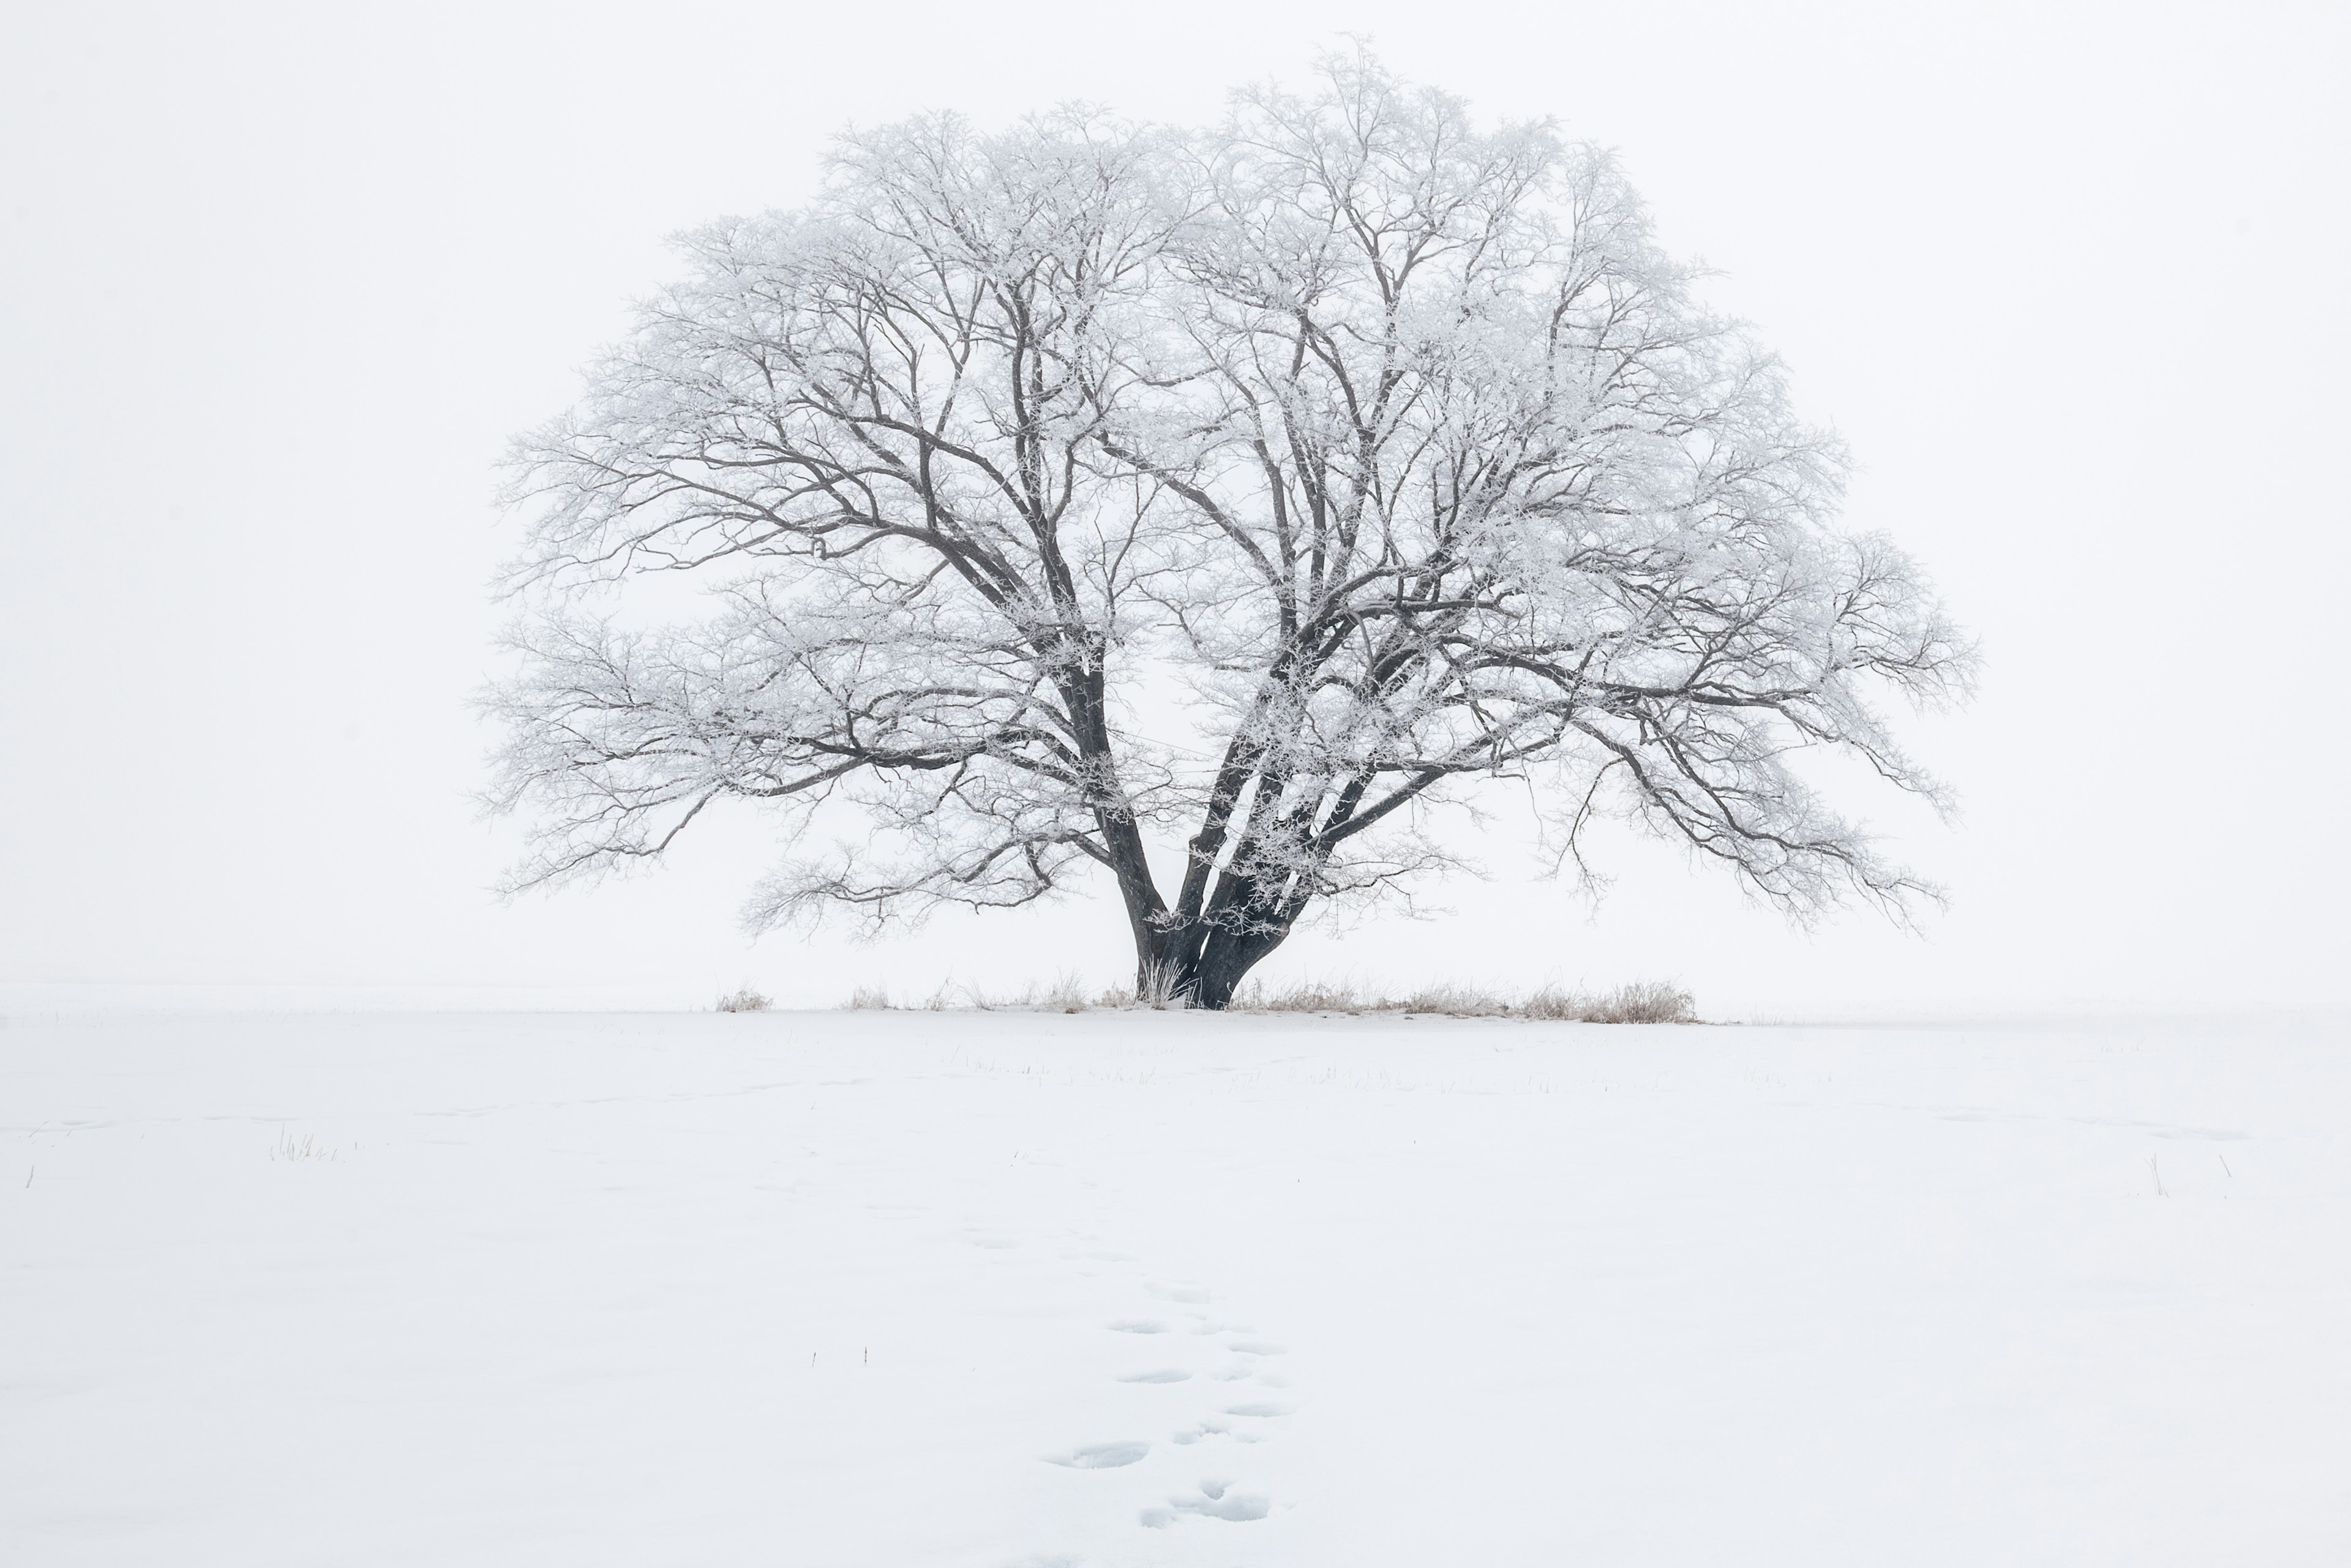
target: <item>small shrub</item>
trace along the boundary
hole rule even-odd
[[[891,1010],[893,1007],[884,986],[859,986],[853,992],[847,1007],[852,1010]]]
[[[747,986],[730,995],[721,997],[715,1006],[717,1011],[734,1013],[765,1010],[772,1005],[769,998]]]

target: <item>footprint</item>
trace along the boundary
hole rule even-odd
[[[1163,1528],[1173,1521],[1176,1512],[1186,1512],[1230,1521],[1252,1521],[1265,1519],[1270,1511],[1270,1500],[1261,1494],[1230,1490],[1230,1483],[1214,1479],[1201,1481],[1197,1497],[1170,1499],[1168,1509],[1151,1509],[1141,1515],[1141,1522],[1150,1528]]]
[[[1208,1418],[1193,1427],[1172,1434],[1171,1440],[1179,1445],[1189,1446],[1207,1437],[1230,1435],[1232,1429],[1225,1423]]]
[[[1239,1464],[1251,1458],[1256,1445],[1279,1440],[1284,1428],[1272,1423],[1293,1413],[1299,1400],[1272,1393],[1287,1385],[1262,1358],[1284,1354],[1284,1345],[1258,1336],[1255,1323],[1212,1308],[1215,1294],[1205,1288],[1163,1284],[1145,1279],[1134,1281],[1165,1315],[1122,1318],[1103,1322],[1107,1333],[1186,1335],[1165,1348],[1173,1353],[1196,1335],[1204,1340],[1197,1356],[1187,1351],[1169,1357],[1176,1363],[1113,1375],[1122,1385],[1166,1385],[1199,1381],[1198,1393],[1148,1396],[1164,1419],[1184,1421],[1163,1439],[1165,1446],[1188,1448],[1202,1461]],[[1268,1495],[1223,1477],[1210,1476],[1191,1490],[1138,1511],[1143,1527],[1164,1530],[1190,1516],[1242,1523],[1267,1519],[1274,1507]],[[1096,1445],[1054,1459],[1055,1463],[1087,1469],[1133,1465],[1145,1458],[1150,1445],[1135,1442]],[[1164,1483],[1155,1469],[1139,1471],[1135,1479],[1153,1490]]]
[[[1137,1441],[1122,1441],[1081,1447],[1066,1455],[1048,1457],[1047,1462],[1070,1468],[1085,1469],[1120,1468],[1136,1463],[1148,1454],[1149,1444]]]

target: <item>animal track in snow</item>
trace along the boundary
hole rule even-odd
[[[1186,1381],[1192,1375],[1189,1372],[1176,1368],[1165,1368],[1156,1370],[1123,1375],[1117,1381],[1128,1384],[1169,1384]]]
[[[1269,1341],[1248,1339],[1239,1339],[1228,1342],[1227,1348],[1238,1354],[1258,1356],[1284,1354],[1284,1346]]]
[[[1155,1320],[1118,1320],[1111,1322],[1105,1326],[1112,1332],[1148,1334],[1163,1333],[1168,1332],[1168,1327],[1165,1322]]]

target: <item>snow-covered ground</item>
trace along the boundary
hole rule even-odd
[[[0,1559],[14,1563],[627,1565],[1397,1564],[2324,1564],[2351,1552],[2351,1044],[2340,1021],[1648,1030],[1435,1019],[1003,1013],[16,1019],[0,1042]]]

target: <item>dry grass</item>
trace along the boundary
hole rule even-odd
[[[1146,1008],[1156,1010],[1183,1008],[1184,1002],[1176,994],[1177,975],[1170,966],[1154,966],[1144,974],[1143,985],[1123,984],[1105,988],[1095,999],[1095,1006],[1110,1009]]]
[[[1501,1018],[1599,1023],[1697,1023],[1692,995],[1677,986],[1662,981],[1636,982],[1607,991],[1587,992],[1546,987],[1520,1000],[1503,993],[1459,985],[1431,986],[1399,998],[1369,996],[1349,983],[1304,982],[1277,990],[1256,985],[1246,986],[1233,1002],[1234,1010],[1276,1012],[1407,1013],[1464,1018]]]
[[[1614,990],[1585,996],[1541,991],[1529,1000],[1527,1016],[1572,1018],[1589,1023],[1684,1024],[1698,1022],[1692,995],[1677,986],[1663,981],[1631,982]],[[1536,1008],[1555,997],[1562,1010],[1554,1013],[1538,1012]]]
[[[1382,1009],[1384,1003],[1366,998],[1352,984],[1320,981],[1301,982],[1279,990],[1270,989],[1259,981],[1249,981],[1240,988],[1230,1005],[1235,1011],[1297,1011],[1359,1013]]]
[[[1074,972],[1063,971],[1034,1005],[1048,1009],[1073,1013],[1085,1011],[1092,1002],[1082,979]]]
[[[336,1147],[319,1143],[313,1134],[306,1134],[298,1140],[288,1132],[281,1131],[278,1140],[271,1146],[270,1158],[274,1161],[332,1161],[338,1159],[339,1152]]]
[[[765,1010],[771,1006],[770,998],[747,986],[730,995],[721,997],[715,1005],[716,1010],[731,1013],[748,1012]]]
[[[1387,1013],[1604,1023],[1698,1023],[1691,994],[1678,987],[1663,981],[1640,982],[1597,993],[1545,987],[1520,999],[1505,993],[1461,985],[1435,985],[1395,998],[1370,995],[1352,984],[1316,980],[1274,989],[1254,982],[1241,988],[1230,1009],[1239,1012]],[[924,1003],[907,1005],[935,1012],[960,1007],[978,1010],[1049,1010],[1074,1014],[1092,1009],[1181,1009],[1184,1001],[1174,994],[1174,975],[1154,972],[1144,986],[1116,985],[1092,993],[1078,975],[1065,970],[1047,987],[1030,983],[1017,993],[992,997],[976,985],[942,984]],[[897,1008],[882,986],[859,987],[846,1006],[852,1010],[889,1010]]]
[[[1073,1014],[1098,1009],[1118,1009],[1142,1006],[1159,1008],[1181,1005],[1172,998],[1172,986],[1165,982],[1147,988],[1140,998],[1134,986],[1115,986],[1094,991],[1077,972],[1065,970],[1047,986],[1030,982],[1017,992],[993,996],[977,984],[944,981],[925,1001],[903,1004],[908,1009],[940,1011],[961,1009],[983,1011],[1006,1010],[1048,1010]],[[902,1005],[892,1001],[883,987],[859,987],[846,1005],[852,1010],[898,1010]]]

